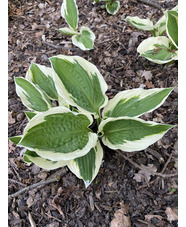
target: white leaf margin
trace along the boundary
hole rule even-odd
[[[40,150],[36,148],[33,148],[35,149],[26,146],[22,146],[21,143],[21,142],[26,134],[27,134],[28,130],[36,125],[41,123],[45,121],[44,119],[46,116],[58,113],[66,113],[70,112],[74,114],[74,115],[83,114],[70,111],[68,108],[59,106],[60,107],[57,107],[50,109],[47,111],[40,113],[39,113],[30,120],[24,130],[22,139],[20,141],[18,144],[18,146],[22,147],[26,147],[28,149],[32,151],[34,151],[40,156],[46,159],[48,159],[52,161],[59,161],[64,160],[64,161],[73,159],[79,157],[80,157],[88,153],[90,149],[90,148],[94,147],[97,141],[97,134],[90,132],[89,133],[89,140],[85,147],[81,150],[76,150],[70,153],[65,154],[61,153],[56,153],[56,152]],[[89,114],[82,113],[90,120],[90,125],[92,124],[93,120],[92,116]]]
[[[107,138],[106,140],[106,136],[103,135],[102,140],[103,144],[114,150],[119,149],[123,151],[130,152],[138,151],[146,149],[146,148],[156,142],[164,136],[168,130],[175,126],[167,125],[171,127],[170,128],[164,132],[160,134],[161,133],[157,134],[148,136],[146,136],[139,140],[133,141],[129,141],[125,140],[125,143],[121,144],[112,144]],[[145,124],[154,125],[160,125],[160,123],[156,123],[152,121],[145,121],[139,118],[135,117],[119,117],[117,118],[108,118],[105,120],[103,120],[99,126],[99,129],[98,129],[100,133],[103,133],[103,128],[105,124],[111,121],[115,121],[124,119],[135,120],[141,122]],[[165,123],[164,125],[166,125]]]
[[[63,0],[63,2],[61,6],[61,15],[65,20],[67,24],[68,24],[71,29],[75,31],[74,28],[71,27],[67,21],[65,15],[65,11],[67,13],[68,12],[67,7],[67,1],[69,0]],[[76,30],[78,28],[79,14],[78,7],[76,1],[77,0],[73,0],[76,8],[77,14],[77,21]]]
[[[164,36],[159,36],[155,37],[150,37],[146,39],[141,42],[137,49],[137,52],[141,54],[140,55],[144,54],[145,52],[149,50],[153,50],[155,48],[154,45],[155,44],[164,45],[169,48],[169,44],[171,43],[171,40],[168,38]],[[162,60],[148,58],[149,57],[144,57],[146,58],[149,60],[158,64],[164,64],[174,60],[178,60],[178,53],[176,50],[175,52],[177,55],[172,58],[171,59],[162,61]]]
[[[125,19],[125,21],[129,22],[131,25],[138,29],[145,31],[150,31],[154,29],[153,22],[151,20],[147,19],[142,19],[136,16],[132,17],[131,16],[127,16]],[[133,23],[134,20],[136,23],[144,24],[144,26]]]
[[[100,107],[100,109],[104,107],[107,103],[108,102],[108,98],[106,94],[104,93],[107,91],[108,87],[103,77],[99,71],[96,66],[91,63],[83,58],[78,56],[72,56],[58,55],[53,57],[56,58],[64,59],[72,63],[74,63],[75,60],[81,65],[88,74],[91,79],[92,77],[91,73],[92,74],[94,74],[96,73],[100,82],[100,86],[102,91],[102,93],[105,99],[105,101]],[[56,73],[54,72],[55,74],[54,79],[58,93],[67,101],[70,105],[78,107],[78,109],[84,113],[90,114],[90,112],[77,105],[73,100],[71,95],[66,89],[62,82]],[[95,114],[96,119],[98,117],[95,113],[91,113],[91,114]]]
[[[23,77],[15,77],[14,79],[16,86],[16,91],[17,95],[21,98],[22,103],[30,110],[34,110],[36,113],[40,113],[40,112],[32,108],[29,101],[27,99],[26,95],[23,93],[27,93],[26,90],[25,90],[20,86],[16,83],[16,79],[19,78],[21,78],[27,81],[34,86],[35,89],[41,94],[43,101],[47,104],[48,108],[48,109],[52,108],[52,105],[47,101],[46,96],[48,95],[44,95],[44,93],[40,90],[38,86],[29,80]]]
[[[94,33],[87,27],[86,26],[82,26],[80,30],[80,34],[74,35],[72,37],[72,43],[76,46],[83,50],[84,51],[93,49],[93,47],[89,48],[85,47],[83,43],[76,40],[78,39],[75,39],[79,36],[81,36],[83,31],[88,31],[90,35],[90,39],[92,40],[93,44],[94,47],[94,42],[95,38],[96,38]]]
[[[41,168],[45,169],[46,170],[53,170],[58,168],[63,167],[67,165],[67,162],[62,160],[60,161],[55,161],[55,162],[44,158],[40,156],[36,157],[32,156],[27,153],[27,150],[24,154],[24,159],[25,157],[27,158],[32,162]],[[31,151],[29,152],[33,152],[35,151]]]
[[[35,64],[42,72],[47,78],[51,78],[54,82],[54,70],[52,68],[44,66],[45,65],[41,65],[33,62],[33,64]],[[26,74],[26,77],[25,78],[31,82],[37,87],[39,87],[39,85],[33,83],[33,76],[31,70],[31,64]],[[46,94],[51,100],[52,98],[50,97]]]
[[[101,146],[99,141],[97,141],[97,143],[95,147],[97,147],[96,156],[95,167],[96,165],[93,176],[91,180],[92,181],[85,181],[81,175],[80,172],[79,168],[76,162],[73,160],[68,161],[67,164],[68,167],[78,178],[83,180],[86,188],[90,185],[97,175],[99,171],[102,161],[103,157],[103,150],[102,146]]]
[[[120,2],[118,1],[114,1],[117,2],[117,7],[114,12],[111,12],[108,7],[108,5],[109,3],[106,4],[106,9],[109,14],[114,15],[119,11],[120,7]]]
[[[114,98],[109,100],[107,104],[104,108],[102,112],[102,114],[103,118],[107,118],[106,114],[108,111],[112,111],[121,99],[127,99],[125,102],[131,98],[136,96],[140,96],[139,99],[140,100],[149,96],[153,94],[158,93],[166,89],[171,89],[169,88],[158,88],[148,89],[138,88],[134,88],[136,89],[131,89],[122,91],[117,94]],[[172,88],[168,94],[162,101],[162,102],[157,105],[157,106],[152,109],[151,109],[148,111],[135,116],[136,117],[138,117],[144,114],[144,113],[151,112],[161,106],[163,103],[167,98],[174,88]]]
[[[169,17],[168,11],[165,12],[166,22],[166,31],[168,36],[176,48],[178,49],[178,46],[175,42],[172,37],[169,33],[168,23]],[[176,20],[177,19],[177,24],[178,22],[178,17],[176,18],[174,15],[173,18],[174,16]],[[172,9],[171,11],[173,11]],[[177,12],[176,10],[175,12]]]
[[[78,35],[80,34],[71,28],[65,27],[63,28],[58,29],[58,31],[62,33],[62,34],[69,35]]]

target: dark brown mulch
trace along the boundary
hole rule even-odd
[[[8,79],[9,93],[9,136],[21,135],[27,122],[26,117],[22,112],[27,109],[22,104],[15,91],[14,76],[24,76],[29,66],[32,61],[49,66],[48,58],[57,54],[76,55],[82,56],[97,66],[109,86],[107,95],[111,98],[120,91],[127,89],[142,87],[146,88],[163,87],[176,87],[163,105],[152,113],[147,114],[142,118],[159,122],[177,125],[177,93],[178,71],[177,62],[168,66],[155,64],[139,56],[136,49],[140,42],[148,37],[151,33],[136,30],[124,21],[125,17],[129,15],[133,16],[137,15],[146,18],[158,19],[163,15],[161,11],[146,5],[127,0],[121,1],[121,8],[117,15],[111,16],[100,8],[100,4],[92,5],[92,1],[78,0],[79,14],[79,25],[87,25],[96,35],[95,46],[94,50],[84,52],[71,45],[71,38],[61,34],[55,29],[66,26],[60,14],[61,1],[11,0],[9,4],[9,75]],[[39,189],[37,188],[28,191],[17,198],[9,199],[9,226],[30,226],[29,212],[37,226],[58,227],[80,227],[109,226],[116,210],[118,210],[122,201],[129,206],[129,215],[133,227],[159,226],[177,226],[177,220],[171,221],[165,211],[171,207],[173,214],[178,207],[177,196],[177,157],[178,153],[177,142],[177,126],[171,130],[158,142],[143,151],[124,154],[138,164],[148,166],[160,173],[167,164],[164,174],[173,174],[174,176],[164,178],[150,175],[148,179],[140,175],[140,171],[116,151],[112,151],[105,147],[104,160],[98,175],[92,184],[86,189],[81,181],[66,168],[66,175],[58,182],[47,185]],[[54,171],[47,172],[33,165],[27,166],[20,155],[20,148],[15,148],[13,144],[9,143],[9,194],[13,193],[24,187],[48,178]],[[172,9],[178,1],[161,1],[161,5],[166,9]],[[64,212],[65,219],[52,204],[52,200]]]

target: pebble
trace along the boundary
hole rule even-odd
[[[32,167],[32,172],[35,176],[36,175],[40,172],[40,168],[34,164]]]
[[[21,113],[18,114],[16,118],[17,118],[17,121],[22,121],[24,119],[25,115],[25,114],[21,112]]]

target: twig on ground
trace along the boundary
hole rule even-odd
[[[162,10],[163,10],[163,7],[162,7],[158,4],[156,2],[149,0],[137,0],[137,2],[140,2],[147,5],[152,6],[155,8]]]
[[[172,154],[171,154],[168,159],[163,168],[161,172],[163,174],[165,171],[172,157]]]
[[[7,197],[9,198],[14,198],[24,193],[25,192],[30,190],[41,185],[45,185],[50,183],[55,182],[60,180],[60,176],[56,176],[58,177],[55,177],[51,179],[44,181],[39,182],[32,185],[26,187],[20,190],[15,193],[12,194]]]
[[[50,204],[51,204],[51,207],[52,205],[55,209],[59,210],[58,211],[61,215],[64,221],[65,217],[65,216],[60,206],[55,203],[54,200],[55,199],[53,199]]]
[[[61,220],[47,213],[44,214],[46,215],[50,218],[52,218],[60,222],[63,222]]]
[[[16,183],[24,187],[26,186],[26,185],[13,179],[9,179],[7,180],[13,183]]]
[[[36,227],[36,225],[32,217],[30,212],[28,212],[28,217],[31,227]]]
[[[43,41],[42,42],[42,43],[56,49],[60,49],[71,50],[72,51],[73,50],[77,50],[77,48],[70,48],[60,45],[54,45],[54,44]]]
[[[19,191],[8,196],[8,198],[14,198],[22,194],[27,191],[32,189],[36,187],[42,188],[42,186],[45,186],[47,184],[58,181],[66,174],[67,170],[65,167],[60,169],[50,176],[49,176],[47,180],[43,180],[37,183],[26,187],[20,190]]]
[[[143,170],[143,167],[142,167],[133,161],[125,155],[119,151],[118,152],[122,157],[128,161],[137,168]],[[177,174],[178,173],[170,174],[165,174],[161,173],[163,172],[159,173],[149,170],[152,175],[154,175],[159,176],[164,178],[169,177],[176,176]]]

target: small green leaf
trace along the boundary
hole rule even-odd
[[[28,111],[24,111],[24,112],[26,115],[29,121],[30,120],[36,115],[36,113]]]
[[[9,137],[9,140],[17,145],[19,143],[22,138],[22,136],[15,136],[13,137]]]
[[[145,31],[152,31],[154,29],[153,24],[153,22],[151,20],[147,19],[142,19],[136,16],[134,17],[127,16],[125,20],[127,21],[133,26],[138,29]]]
[[[16,77],[14,78],[16,85],[16,91],[21,100],[25,106],[29,109],[39,112],[45,111],[52,107],[52,105],[50,101],[42,91],[37,88],[36,87],[33,83],[21,77]]]
[[[62,6],[61,9],[61,15],[66,21],[70,27],[71,28],[75,31],[76,31],[78,24],[78,10],[77,5],[75,0],[63,0]]]
[[[178,47],[178,12],[169,10],[166,13],[167,22],[166,25],[166,29],[168,37],[170,38],[172,42],[175,46],[177,49]]]
[[[99,142],[98,142],[96,146],[89,151],[86,155],[76,159],[68,161],[68,166],[69,168],[78,178],[83,179],[84,182],[86,187],[92,182],[98,173],[99,169],[100,168],[103,156],[103,150]]]
[[[105,135],[102,138],[102,142],[107,146],[112,149],[120,149],[128,152],[137,151],[145,149],[152,144],[161,139],[166,132],[173,127],[172,125],[168,125],[160,124],[153,122],[149,121],[145,121],[138,118],[120,117],[116,118],[109,118],[106,120],[102,121],[99,127],[99,132],[101,132]]]
[[[176,60],[178,59],[178,55],[177,50],[171,48],[171,41],[169,38],[162,36],[159,36],[155,37],[151,37],[145,40],[138,46],[137,50],[140,54],[142,56],[153,62],[154,62],[158,64],[164,64],[174,60]]]
[[[88,126],[92,124],[93,119],[92,119],[91,115],[72,112],[68,109],[64,107],[55,107],[43,113],[39,113],[33,118],[29,121],[26,127],[22,138],[18,145],[23,146],[27,148],[36,152],[40,156],[44,158],[49,159],[53,161],[68,160],[83,156],[93,147],[95,146],[97,139],[97,135],[90,130]]]
[[[113,2],[108,2],[106,5],[106,9],[109,14],[114,15],[117,13],[120,7],[120,2],[118,1],[111,1]]]
[[[51,170],[56,169],[61,167],[66,166],[66,161],[52,161],[48,159],[46,159],[40,156],[35,152],[34,151],[26,150],[26,152],[24,154],[24,161],[28,163],[31,163],[32,162],[41,168],[48,170]]]
[[[72,36],[72,43],[76,46],[83,50],[88,50],[93,49],[93,48],[95,37],[94,33],[87,27],[83,26],[82,26],[80,30],[80,34],[78,35],[76,35]]]
[[[120,92],[116,95],[113,99],[109,100],[108,104],[104,107],[102,114],[104,118],[113,117],[122,117],[126,116],[131,117],[136,117],[148,112],[150,112],[159,107],[165,100],[173,89],[174,88],[158,88],[150,89],[146,90],[141,88],[136,88],[138,89],[133,89]]]
[[[102,76],[98,70],[94,65],[82,58],[77,56],[71,56],[58,55],[58,56],[50,58],[51,63],[53,68],[56,73],[54,78],[59,94],[64,97],[64,99],[68,101],[69,104],[76,107],[82,111],[88,112],[97,116],[99,115],[100,108],[104,107],[107,103],[108,99],[105,93],[107,89],[107,85]]]
[[[32,63],[28,71],[27,70],[26,79],[27,79],[35,84],[37,84],[41,90],[45,92],[48,96],[51,99],[56,100],[58,99],[58,95],[53,79],[53,73],[54,73],[52,69],[48,67],[43,66],[38,64]]]

